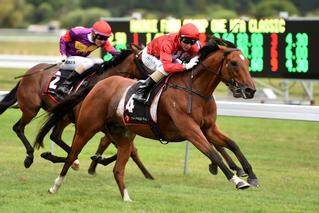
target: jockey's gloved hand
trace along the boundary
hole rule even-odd
[[[185,67],[186,69],[187,70],[191,69],[196,65],[198,64],[199,60],[199,56],[194,56],[196,57],[191,58],[191,60],[187,63]]]
[[[66,55],[62,55],[58,62],[59,63],[65,63],[67,59],[67,56]]]

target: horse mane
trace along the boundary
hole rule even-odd
[[[119,55],[114,57],[109,61],[104,62],[103,65],[103,69],[106,69],[116,66],[126,59],[129,55],[133,53],[133,50],[129,49],[125,49],[121,51]]]
[[[231,48],[237,48],[237,46],[233,43],[227,40],[213,36],[209,35],[207,35],[207,40],[206,45],[202,47],[199,51],[200,58],[198,59],[202,60],[206,58],[209,54],[216,51],[220,49],[219,46],[225,46]]]

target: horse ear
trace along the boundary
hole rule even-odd
[[[131,43],[128,45],[130,49],[135,53],[133,54],[138,54],[143,48],[133,43]]]
[[[212,44],[210,43],[214,42],[214,38],[211,34],[207,33],[206,34],[206,44]]]

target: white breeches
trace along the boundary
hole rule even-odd
[[[169,74],[164,71],[164,70],[162,62],[157,58],[154,56],[147,53],[147,47],[145,47],[142,51],[142,61],[145,66],[154,71],[158,71],[162,73],[162,74],[166,76]]]
[[[69,57],[68,57],[65,63],[61,65],[61,67],[62,69],[73,70],[77,67],[81,65],[84,69],[85,70],[89,69],[89,68],[93,67],[94,64],[99,64],[103,63],[103,60],[99,58],[93,58],[78,56],[71,56]]]

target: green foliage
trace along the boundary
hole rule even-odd
[[[35,13],[33,15],[34,20],[41,20],[41,22],[45,22],[49,21],[53,14],[53,8],[49,3],[45,2],[43,3],[41,3],[35,11]]]
[[[24,0],[0,0],[0,27],[23,27],[25,23],[24,18],[26,16],[26,12],[30,12],[29,9],[28,5],[26,4]]]
[[[225,8],[221,5],[217,4],[210,4],[205,7],[205,13],[208,18],[233,18],[237,17],[237,16],[236,12]]]
[[[100,17],[108,17],[110,16],[110,12],[108,10],[96,8],[90,8],[85,10],[81,9],[78,9],[71,12],[61,18],[61,26],[65,28],[69,28],[77,26],[80,26],[91,27],[94,22],[100,19]]]
[[[171,16],[178,18],[193,17],[226,18],[231,18],[241,16],[248,16],[260,18],[267,17],[277,17],[280,11],[288,11],[290,15],[316,15],[319,8],[318,1],[310,0],[284,0],[280,1],[274,0],[177,0],[172,2],[171,0],[119,0],[67,0],[69,1],[61,0],[0,0],[0,27],[23,27],[30,23],[46,23],[52,20],[62,20],[62,26],[74,26],[90,24],[92,21],[88,20],[86,11],[92,8],[97,8],[108,11],[107,16],[103,12],[101,16],[106,16],[120,17],[131,16],[132,12],[143,10],[143,18],[161,18]],[[101,13],[98,11],[92,11],[96,15],[88,14],[94,19]],[[78,22],[66,19],[74,17],[78,18]],[[78,15],[82,12],[82,16]]]
[[[295,6],[294,4],[287,0],[283,0],[279,1],[275,0],[263,0],[256,6],[255,11],[255,16],[256,18],[271,17],[277,17],[280,11],[286,11],[290,14],[288,15],[298,15],[298,10]]]

